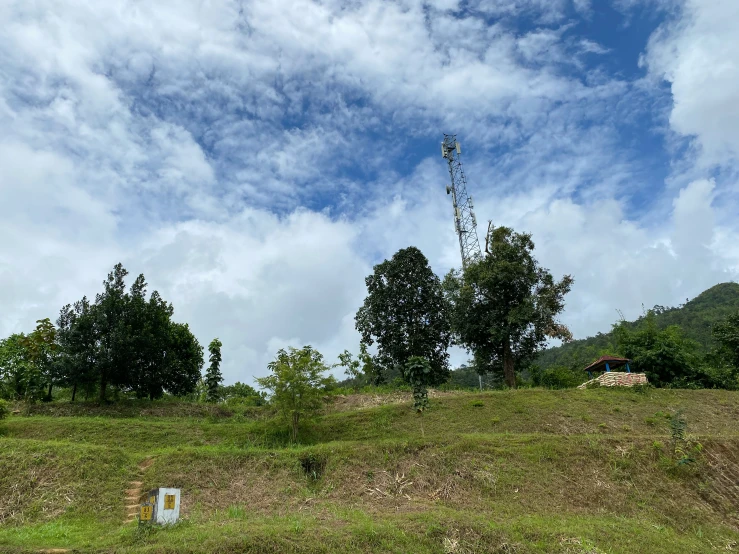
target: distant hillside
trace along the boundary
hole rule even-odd
[[[682,306],[668,308],[661,306],[654,306],[658,326],[662,328],[672,325],[679,325],[683,329],[685,336],[699,343],[703,351],[709,351],[713,345],[711,331],[713,325],[739,310],[739,283],[732,282],[719,284],[705,291]],[[538,364],[543,368],[560,365],[573,366],[584,366],[601,355],[601,351],[611,346],[612,337],[610,333],[601,333],[589,338],[574,341],[568,344],[543,351],[538,358]],[[641,317],[629,325],[636,326],[642,318]]]

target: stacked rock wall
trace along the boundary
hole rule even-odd
[[[624,386],[628,387],[639,384],[647,384],[648,381],[644,373],[610,372],[606,372],[598,377],[584,383],[578,387],[582,389],[597,382],[602,386]]]

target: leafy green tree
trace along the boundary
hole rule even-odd
[[[119,262],[103,283],[104,291],[96,296],[95,308],[92,312],[95,316],[95,365],[99,386],[99,402],[105,402],[108,385],[125,386],[130,380],[129,372],[132,347],[126,318],[129,300],[125,288],[125,277],[129,274]]]
[[[266,404],[266,393],[259,391],[247,384],[236,381],[233,385],[221,387],[220,396],[225,400],[227,404],[238,404],[250,406],[261,406]]]
[[[89,302],[86,296],[79,301],[75,302],[74,306],[68,304],[61,308],[57,323],[57,341],[60,348],[58,359],[61,386],[72,387],[72,401],[75,400],[78,390],[81,389],[87,393],[94,387],[97,380],[96,368],[97,344],[95,306]]]
[[[129,305],[129,319],[131,327],[138,328],[138,332],[131,333],[131,340],[137,346],[133,352],[135,361],[135,372],[131,377],[130,382],[138,397],[160,398],[168,384],[169,366],[176,363],[176,353],[173,349],[172,339],[173,325],[171,318],[173,314],[173,307],[162,299],[158,292],[154,291],[147,302],[140,303],[140,307],[134,312],[132,308],[138,301],[135,295],[131,294],[131,301]],[[138,322],[133,318],[134,314],[142,319]]]
[[[184,324],[171,322],[169,326],[168,347],[165,359],[163,386],[168,392],[176,396],[184,396],[194,392],[201,377],[201,373],[204,362],[204,355],[203,348],[186,323]]]
[[[660,330],[657,324],[655,311],[649,310],[636,328],[623,321],[615,325],[613,332],[619,354],[632,360],[631,367],[634,371],[646,373],[648,379],[654,386],[707,386],[709,380],[702,369],[698,352],[698,344],[694,341],[685,338],[680,327],[675,325]]]
[[[348,378],[345,383],[358,388],[363,385],[373,382],[377,373],[373,357],[369,354],[366,344],[361,343],[360,346],[360,354],[356,359],[347,349],[338,355],[339,362],[332,367],[343,367]]]
[[[127,292],[125,285],[126,270],[118,263],[104,283],[104,292],[97,295],[95,303],[91,304],[84,298],[72,307],[68,305],[63,307],[57,321],[59,328],[57,340],[60,347],[57,366],[60,373],[59,382],[73,388],[73,400],[79,386],[88,389],[93,381],[98,383],[100,400],[105,400],[107,387],[114,384],[119,390],[134,392],[138,397],[159,398],[166,391],[176,395],[185,395],[194,391],[203,365],[203,350],[187,325],[172,322],[173,308],[154,290],[147,300],[147,285],[144,275],[139,275]]]
[[[721,345],[723,352],[734,370],[735,376],[739,371],[739,311],[737,313],[729,316],[722,322],[715,325],[713,329],[713,336],[717,342]]]
[[[210,342],[208,349],[210,354],[209,359],[210,365],[207,371],[205,379],[207,387],[207,402],[217,402],[219,399],[219,391],[223,378],[220,369],[220,364],[222,360],[221,353],[222,343],[217,337]]]
[[[376,384],[383,382],[388,368],[397,368],[407,383],[409,379],[405,372],[407,362],[413,355],[427,359],[431,369],[429,383],[433,385],[441,384],[449,378],[448,349],[451,342],[451,332],[447,306],[440,280],[433,272],[425,256],[416,247],[408,247],[395,253],[392,258],[375,266],[372,274],[365,279],[368,293],[363,305],[355,315],[356,328],[361,335],[362,344],[369,346],[377,342],[378,353],[373,379]]]
[[[683,336],[698,343],[698,355],[706,357],[705,364],[709,370],[716,369],[726,377],[731,377],[727,374],[726,360],[715,347],[718,339],[712,331],[716,324],[720,324],[739,310],[739,283],[723,283],[714,286],[678,307],[666,307],[657,305],[652,308],[658,328],[663,329],[672,325],[678,325],[682,330]],[[564,365],[581,369],[605,353],[613,353],[615,349],[613,333],[598,333],[585,339],[579,339],[560,346],[547,348],[538,355],[537,362],[542,368]],[[626,323],[634,330],[641,325],[647,312],[635,321]]]
[[[549,271],[541,267],[533,255],[534,245],[530,234],[518,233],[507,227],[489,228],[486,244],[486,255],[467,266],[463,272],[453,271],[446,276],[444,286],[450,304],[452,324],[458,342],[474,353],[474,362],[481,373],[502,373],[506,384],[512,388],[516,388],[516,371],[528,365],[545,345],[547,338],[572,339],[569,330],[556,319],[564,307],[564,298],[571,288],[573,280],[569,274],[556,283]]]
[[[56,328],[49,318],[37,320],[37,325],[34,331],[25,337],[25,346],[35,374],[34,378],[35,386],[29,388],[26,395],[27,399],[34,399],[44,397],[47,400],[51,400],[51,396],[53,384],[59,380],[57,358],[58,345],[56,341]],[[43,386],[48,386],[48,393],[43,397]]]
[[[290,422],[291,428],[291,437],[293,441],[297,440],[300,421],[314,417],[322,407],[322,397],[325,391],[335,383],[334,377],[323,375],[329,368],[324,364],[322,355],[310,346],[305,346],[299,350],[291,347],[286,350],[280,348],[275,359],[268,366],[272,374],[266,377],[255,379],[259,386],[270,391],[270,400],[280,411],[284,418]]]
[[[33,400],[46,396],[50,399],[53,385],[72,387],[72,401],[81,387],[87,394],[97,385],[99,401],[105,401],[107,388],[114,385],[116,391],[133,392],[139,397],[159,398],[165,391],[177,395],[191,394],[195,389],[203,367],[203,350],[187,325],[172,322],[173,308],[155,290],[147,300],[145,278],[140,274],[127,293],[125,284],[126,270],[118,263],[103,283],[104,289],[92,304],[85,297],[74,304],[61,307],[56,329],[49,319],[39,320],[36,329],[28,335],[17,335],[0,342],[0,392],[3,396]]]
[[[0,391],[3,397],[9,399],[20,399],[25,397],[28,389],[34,387],[32,373],[33,369],[26,346],[26,337],[22,334],[14,334],[9,337],[0,341]]]
[[[425,358],[418,356],[412,356],[406,361],[405,375],[407,375],[408,381],[413,390],[414,407],[419,414],[427,409],[428,405],[428,388],[432,383],[432,370],[429,362]]]

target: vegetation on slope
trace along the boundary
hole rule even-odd
[[[730,282],[716,285],[678,307],[667,308],[662,306],[654,306],[655,322],[660,330],[674,325],[680,327],[685,338],[696,342],[701,353],[706,354],[716,347],[712,334],[713,326],[739,311],[739,283]],[[538,356],[537,363],[542,369],[556,366],[583,367],[599,357],[603,352],[615,349],[613,332],[609,332],[578,340],[542,351]],[[627,328],[636,329],[643,321],[646,314],[635,321],[626,323]]]
[[[627,390],[550,391],[535,390],[476,393],[432,393],[432,406],[424,415],[425,434],[421,437],[419,417],[410,409],[410,394],[370,397],[337,397],[327,413],[302,435],[300,446],[290,442],[289,429],[266,408],[257,408],[262,418],[238,411],[174,417],[155,411],[133,417],[15,415],[5,422],[0,451],[0,543],[2,552],[28,552],[44,548],[74,548],[81,552],[486,552],[635,553],[706,552],[738,543],[737,499],[724,481],[739,457],[739,436],[735,424],[739,411],[739,394],[728,391],[647,390],[642,392]],[[153,462],[143,475],[144,489],[173,485],[183,489],[183,522],[171,529],[139,530],[134,524],[124,525],[123,490],[146,458]],[[688,450],[696,462],[678,465],[672,455],[669,416],[681,408],[689,425]],[[374,401],[387,404],[358,409],[354,406]],[[37,408],[53,411],[54,404]]]

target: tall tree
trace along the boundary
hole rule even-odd
[[[556,283],[549,271],[541,267],[533,255],[534,245],[530,234],[518,233],[507,227],[492,228],[488,230],[485,255],[479,260],[468,265],[463,272],[453,271],[446,276],[444,285],[452,310],[452,325],[459,343],[473,352],[476,366],[481,373],[502,373],[506,384],[514,389],[516,385],[516,370],[526,365],[545,344],[548,337],[571,340],[570,331],[556,319],[564,307],[564,297],[571,289],[573,279],[568,274]]]
[[[196,390],[204,362],[203,348],[190,330],[188,324],[171,323],[169,328],[168,347],[165,363],[164,386],[168,392],[177,396],[183,396]]]
[[[137,346],[134,351],[136,372],[132,377],[131,384],[137,395],[142,398],[147,397],[152,400],[162,396],[167,384],[167,366],[176,361],[171,358],[176,354],[172,347],[172,340],[173,324],[171,320],[173,313],[172,305],[163,300],[157,291],[152,292],[148,302],[141,301],[132,287],[131,301],[129,310],[130,328],[139,328],[138,332],[132,334],[132,339]],[[139,278],[143,281],[143,275]]]
[[[631,366],[633,370],[646,373],[649,382],[656,386],[700,384],[706,379],[699,365],[698,346],[696,342],[685,338],[679,326],[670,326],[664,329],[658,329],[654,311],[649,310],[636,328],[631,327],[624,321],[614,325],[613,331],[618,353],[632,360]]]
[[[7,338],[0,340],[0,393],[3,397],[14,400],[23,398],[29,388],[34,388],[34,383],[28,380],[33,379],[32,366],[25,344],[26,336],[22,334],[14,334]]]
[[[279,350],[274,361],[269,364],[272,375],[255,380],[262,387],[270,391],[270,400],[290,423],[291,427],[291,435],[293,442],[297,439],[300,421],[315,416],[322,406],[322,397],[325,390],[335,382],[332,376],[327,377],[323,375],[329,368],[324,364],[322,355],[310,346],[305,346],[300,349],[290,347],[287,351],[283,349]]]
[[[126,293],[124,280],[128,273],[119,262],[103,283],[104,291],[96,296],[95,308],[94,313],[96,317],[95,325],[97,350],[95,358],[99,387],[99,401],[104,402],[106,398],[107,387],[112,384],[117,385],[124,385],[129,382],[130,342],[130,335],[126,326],[126,317],[129,298]]]
[[[58,345],[56,339],[56,329],[49,319],[49,317],[38,321],[35,330],[23,339],[23,345],[27,352],[27,357],[30,364],[28,368],[27,387],[24,395],[26,399],[31,400],[43,397],[43,387],[48,386],[48,393],[44,398],[51,400],[52,386],[59,378],[56,360]]]
[[[217,402],[219,398],[219,389],[223,380],[220,368],[220,364],[222,360],[221,353],[222,342],[217,338],[214,338],[209,345],[208,348],[210,354],[209,359],[210,365],[207,371],[205,380],[207,387],[207,400],[210,402]]]
[[[439,278],[433,272],[426,258],[420,250],[414,247],[399,250],[391,259],[375,266],[372,274],[365,278],[368,294],[363,305],[355,315],[356,328],[361,334],[363,344],[369,346],[376,342],[378,347],[376,383],[384,381],[384,372],[389,368],[397,368],[407,382],[406,363],[413,355],[427,359],[430,368],[429,385],[439,385],[449,378],[448,351],[451,340],[451,332],[447,305]]]

